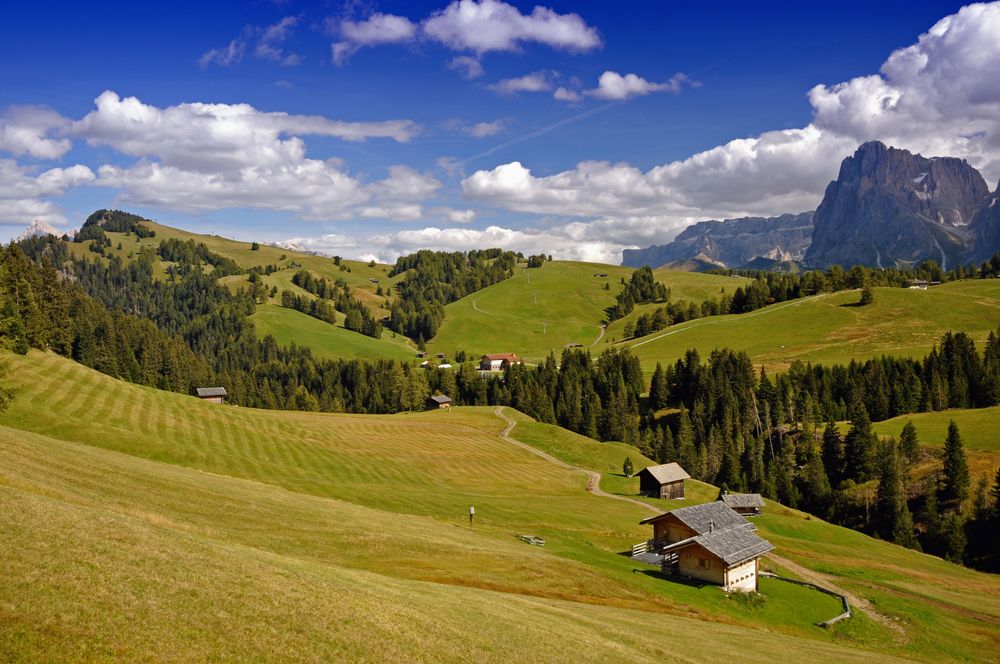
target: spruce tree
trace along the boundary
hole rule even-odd
[[[822,440],[822,459],[827,475],[832,486],[837,486],[844,478],[844,449],[842,440],[835,422],[831,421],[825,427]]]
[[[876,453],[877,443],[875,435],[871,430],[871,422],[864,405],[859,402],[855,405],[851,428],[845,440],[846,476],[860,483],[866,482],[874,478],[877,473],[877,464]]]
[[[669,389],[664,371],[660,363],[657,363],[651,381],[649,396],[649,406],[651,410],[658,410],[667,406],[669,395]]]
[[[947,560],[961,564],[964,560],[967,541],[965,530],[965,520],[959,512],[951,512],[943,520],[941,526],[941,535],[943,547],[943,555]]]
[[[919,445],[916,428],[911,421],[907,421],[902,430],[900,436],[900,450],[902,455],[907,463],[911,464],[916,461],[919,453]]]
[[[912,548],[916,545],[912,517],[907,506],[898,450],[895,441],[891,440],[882,446],[878,491],[876,502],[876,531],[883,539]]]
[[[968,497],[970,481],[969,472],[963,442],[957,424],[952,420],[949,424],[947,437],[945,442],[943,466],[943,477],[942,496],[943,500],[960,504]]]
[[[623,464],[623,474],[628,478],[632,476],[633,472],[633,465],[632,461],[630,457],[626,457]]]

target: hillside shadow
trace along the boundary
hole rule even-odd
[[[676,584],[690,587],[700,589],[710,585],[694,579],[685,578],[676,574],[666,574],[657,570],[643,570],[633,569],[633,573],[637,572],[656,579]]]

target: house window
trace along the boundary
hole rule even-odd
[[[706,569],[710,568],[709,560],[704,558],[699,558],[698,560],[698,564],[699,568]]]

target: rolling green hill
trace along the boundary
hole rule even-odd
[[[873,602],[885,624],[862,613],[828,632],[811,624],[839,610],[830,597],[777,581],[762,581],[766,604],[755,611],[712,587],[670,582],[638,568],[620,553],[649,535],[637,522],[649,512],[635,504],[589,494],[584,474],[548,462],[496,435],[505,424],[488,408],[380,416],[295,413],[219,406],[114,380],[49,353],[12,357],[17,398],[0,423],[0,509],[6,520],[0,551],[5,563],[0,586],[0,650],[18,659],[142,659],[169,652],[176,659],[258,659],[267,652],[291,659],[541,660],[662,661],[678,655],[697,661],[772,661],[778,657],[824,661],[883,659],[986,659],[1000,644],[1000,582],[991,577],[873,539],[772,504],[757,525],[785,559],[835,578],[837,584]],[[649,462],[631,447],[599,443],[518,416],[514,436],[572,464],[611,474],[627,453],[640,468]],[[602,486],[609,492],[635,493],[637,480],[608,476]],[[711,500],[716,489],[690,481],[688,503]],[[515,535],[528,532],[547,538],[544,549],[523,545]],[[468,505],[476,505],[476,527],[468,529]]]
[[[115,232],[106,232],[112,244],[105,252],[127,260],[143,248],[155,248],[162,240],[171,238],[205,244],[211,251],[233,260],[242,268],[261,267],[276,265],[281,269],[261,278],[268,287],[277,287],[278,295],[259,307],[253,319],[260,337],[270,334],[281,344],[293,343],[310,348],[317,357],[353,359],[410,359],[415,351],[403,337],[393,338],[390,331],[378,340],[343,329],[343,316],[338,314],[338,325],[334,326],[289,309],[279,307],[280,291],[287,290],[306,297],[315,297],[292,283],[292,276],[302,268],[334,281],[342,278],[351,288],[352,294],[366,304],[377,317],[389,313],[383,308],[386,298],[376,294],[377,287],[391,289],[403,276],[388,277],[389,265],[370,267],[367,263],[345,260],[341,263],[351,271],[341,270],[330,257],[312,255],[265,245],[254,251],[251,244],[211,235],[201,235],[151,222],[144,223],[157,233],[152,238],[142,238]],[[220,281],[234,292],[249,285],[245,274],[222,277]],[[92,260],[97,256],[87,249],[91,241],[78,244],[72,243],[68,245],[73,254]],[[166,276],[167,261],[155,261],[153,275]]]
[[[447,306],[445,320],[435,338],[428,342],[428,349],[450,355],[458,350],[464,350],[474,356],[492,352],[515,352],[530,362],[538,362],[551,352],[559,353],[565,346],[576,344],[602,351],[605,345],[604,341],[620,331],[626,320],[630,320],[658,305],[641,305],[626,319],[613,323],[605,335],[600,328],[607,315],[605,309],[614,304],[616,294],[622,290],[621,280],[630,278],[633,268],[554,260],[537,269],[519,268],[512,278],[479,291]],[[656,273],[658,280],[671,288],[673,298],[700,301],[717,295],[722,288],[733,290],[746,279],[661,270]]]
[[[697,348],[704,358],[715,348],[727,347],[748,352],[754,361],[775,369],[784,369],[794,360],[830,364],[887,355],[923,357],[947,330],[963,331],[981,343],[1000,323],[1000,280],[967,280],[947,283],[924,291],[896,288],[875,288],[875,303],[865,307],[854,306],[860,297],[857,291],[825,294],[777,304],[745,314],[711,317],[683,323],[638,339],[622,342],[640,358],[646,371],[652,371],[656,363],[672,363],[681,357],[688,348]]]
[[[343,315],[338,313],[338,325],[332,325],[295,310],[268,303],[258,306],[252,319],[259,335],[272,335],[281,346],[293,343],[310,348],[316,357],[332,359],[387,359],[408,360],[414,358],[415,351],[406,342],[403,337],[394,337],[392,331],[383,331],[382,339],[376,339],[342,328]]]

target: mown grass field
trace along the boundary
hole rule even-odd
[[[712,299],[719,299],[723,292],[731,295],[741,286],[752,281],[746,277],[724,276],[693,272],[688,272],[666,269],[656,269],[653,274],[656,280],[671,289],[671,301],[676,302],[685,300],[700,306],[702,302]],[[664,306],[663,302],[637,305],[631,314],[610,324],[607,330],[608,341],[617,341],[624,338],[624,328],[627,323],[633,322],[643,314],[654,312],[658,308]]]
[[[715,348],[728,347],[749,352],[754,362],[782,371],[794,360],[827,364],[842,363],[885,355],[923,357],[947,330],[964,331],[980,342],[1000,325],[1000,280],[970,280],[948,283],[923,291],[895,288],[875,288],[875,303],[865,307],[852,306],[859,300],[859,292],[825,294],[773,305],[747,314],[712,317],[687,322],[639,339],[621,342],[640,357],[646,371],[652,371],[656,363],[674,363],[687,349],[696,348],[704,358]]]
[[[445,319],[436,336],[427,343],[428,350],[445,353],[450,358],[457,350],[464,350],[474,357],[486,353],[513,352],[530,362],[539,362],[551,352],[559,354],[564,346],[572,343],[590,347],[601,335],[601,323],[605,317],[604,309],[614,303],[614,296],[621,288],[620,279],[629,277],[633,269],[596,264],[557,261],[545,264],[540,268],[516,268],[513,277],[472,294],[445,307]]]
[[[873,430],[880,435],[899,437],[901,431],[907,421],[912,421],[917,430],[919,440],[922,444],[943,447],[950,421],[954,420],[959,428],[965,447],[971,450],[1000,453],[1000,405],[991,408],[973,409],[958,409],[935,412],[910,414],[879,422],[873,423]]]
[[[555,260],[536,269],[518,268],[512,278],[483,289],[447,306],[445,320],[436,337],[427,344],[429,349],[451,355],[460,349],[474,356],[492,352],[515,352],[530,362],[539,362],[551,352],[559,354],[566,345],[576,344],[591,348],[597,354],[614,338],[620,338],[624,323],[663,304],[641,305],[628,317],[612,323],[604,335],[600,327],[607,317],[606,309],[615,304],[615,297],[623,288],[621,280],[630,278],[634,268]],[[718,295],[722,288],[733,290],[746,279],[658,269],[655,278],[671,289],[672,298],[701,301]]]
[[[343,315],[338,314],[338,325],[333,325],[309,316],[298,311],[273,304],[258,305],[252,319],[259,336],[272,335],[280,345],[288,346],[292,343],[310,348],[314,356],[329,359],[384,359],[413,360],[415,352],[400,336],[394,339],[391,331],[385,330],[381,339],[376,339],[342,328]]]
[[[778,657],[838,662],[848,658],[982,659],[1000,646],[1000,583],[995,579],[775,507],[756,523],[782,554],[802,564],[834,573],[854,591],[879,600],[878,608],[904,625],[905,639],[862,615],[829,632],[811,624],[838,610],[832,598],[786,584],[764,581],[766,606],[755,612],[711,587],[673,583],[646,572],[618,553],[649,536],[641,506],[587,494],[584,475],[554,465],[496,436],[504,424],[488,407],[377,417],[263,411],[207,404],[190,397],[124,384],[47,353],[12,359],[18,396],[0,422],[0,513],[7,515],[0,551],[6,566],[0,577],[0,650],[17,658],[75,660],[147,658],[166,651],[178,659],[255,659],[262,651],[302,659],[506,660],[658,660],[680,655],[696,661],[771,661]],[[640,468],[648,462],[633,447],[597,443],[520,417],[513,435],[573,464],[619,474],[624,453]],[[602,485],[612,493],[633,493],[635,480],[611,476]],[[528,547],[515,537],[526,532],[546,537],[546,548]],[[692,482],[689,500],[711,499],[715,489]],[[468,505],[476,505],[476,527],[468,530]]]
[[[954,420],[959,429],[966,452],[968,466],[974,484],[982,477],[986,477],[988,482],[993,481],[1000,466],[1000,406],[990,408],[976,409],[957,409],[928,413],[909,414],[880,422],[873,423],[873,430],[881,436],[893,436],[898,440],[902,429],[907,421],[912,421],[917,430],[919,443],[930,449],[930,453],[913,470],[914,477],[928,477],[940,470],[939,456],[946,440],[949,423]],[[844,431],[850,425],[844,424]]]

